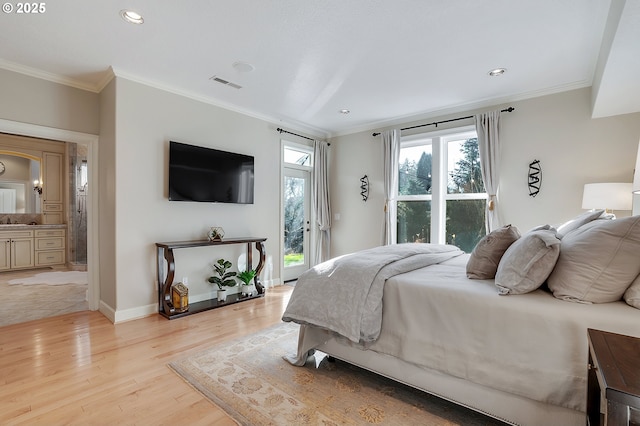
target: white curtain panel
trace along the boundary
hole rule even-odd
[[[381,133],[383,149],[384,173],[384,189],[385,195],[384,214],[383,237],[383,244],[388,245],[396,242],[396,210],[395,197],[397,192],[398,182],[400,139],[400,132],[396,129],[392,129]]]
[[[486,229],[488,233],[500,227],[498,197],[499,179],[500,157],[500,139],[499,135],[500,123],[500,110],[488,112],[475,115],[475,117],[478,140],[481,170],[482,176],[487,194],[486,215]]]
[[[329,196],[328,167],[329,144],[325,141],[314,140],[313,192],[313,203],[318,231],[316,241],[314,264],[320,263],[330,258],[330,240],[331,214]]]

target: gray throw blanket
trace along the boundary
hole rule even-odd
[[[302,274],[298,280],[282,319],[302,324],[311,324],[337,333],[356,343],[372,343],[378,338],[382,322],[382,299],[384,283],[389,277],[445,261],[464,253],[456,247],[447,245],[408,243],[378,247],[338,257],[320,264]]]

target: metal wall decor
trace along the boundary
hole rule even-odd
[[[360,179],[361,184],[360,187],[361,191],[360,193],[364,202],[366,202],[368,198],[369,190],[369,180],[367,175],[366,174],[361,178]]]
[[[535,197],[540,191],[542,178],[542,174],[541,165],[539,160],[533,160],[529,165],[528,181],[529,195]]]

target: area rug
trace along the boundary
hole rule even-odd
[[[472,425],[505,425],[498,421],[340,361],[331,362],[319,353],[303,367],[294,367],[281,358],[296,351],[298,326],[290,323],[282,323],[247,337],[218,345],[191,356],[169,363],[170,367],[188,383],[221,408],[240,425],[422,425]]]
[[[8,281],[8,284],[13,285],[36,285],[40,284],[51,285],[78,284],[88,284],[87,271],[54,271],[52,272],[44,272],[28,277],[15,279]]]

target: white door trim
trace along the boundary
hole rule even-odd
[[[87,198],[87,250],[88,290],[88,304],[90,310],[98,310],[100,301],[99,270],[99,250],[97,234],[98,224],[98,198],[97,194],[98,174],[98,146],[99,136],[97,135],[14,121],[4,119],[0,119],[0,132],[32,137],[82,144],[88,146],[88,163],[90,176],[88,185],[89,189]]]

